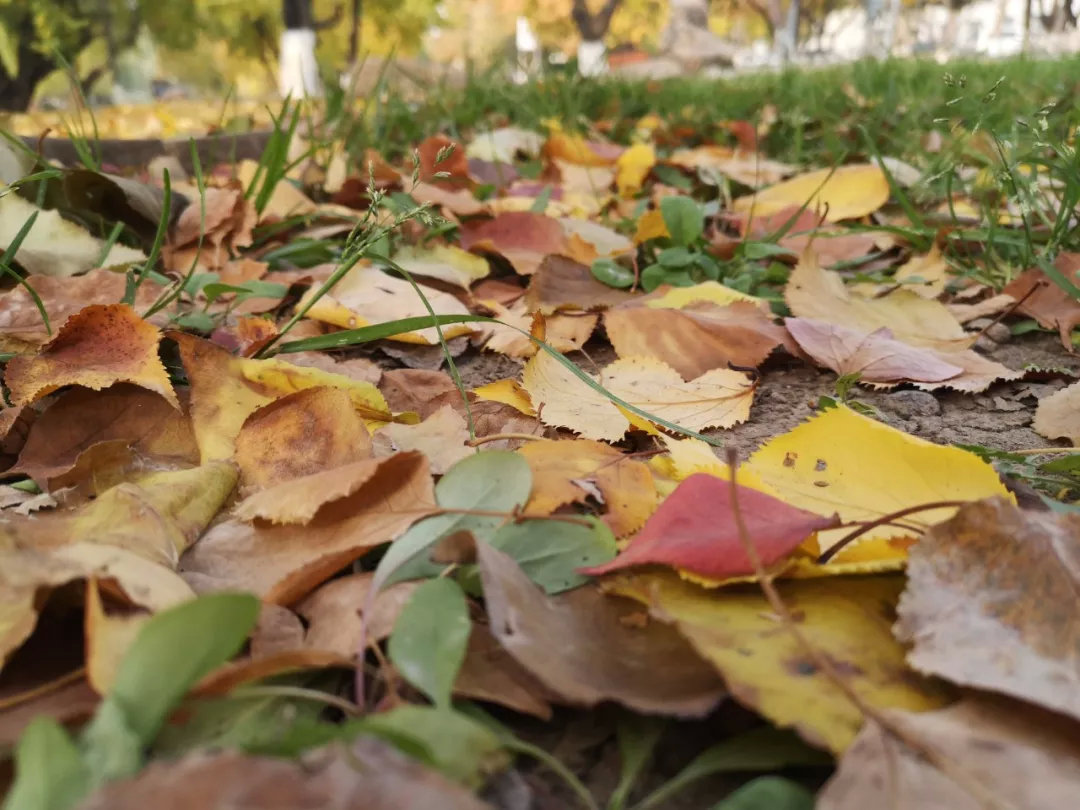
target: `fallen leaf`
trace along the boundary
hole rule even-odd
[[[451,405],[444,405],[417,425],[391,424],[377,430],[372,438],[375,455],[383,456],[402,451],[418,451],[427,456],[433,474],[441,475],[458,461],[477,452],[476,448],[466,445],[470,438],[465,420]]]
[[[424,139],[417,147],[419,178],[422,182],[429,183],[435,182],[452,186],[467,183],[469,179],[468,160],[463,148],[443,134],[435,134]],[[435,177],[439,174],[445,174],[449,177]]]
[[[551,159],[558,159],[582,166],[610,166],[616,163],[624,148],[610,143],[588,140],[580,136],[555,130],[550,133],[542,152]]]
[[[96,580],[89,580],[86,589],[86,605],[84,615],[86,647],[86,680],[99,695],[105,695],[111,690],[121,659],[151,614],[146,613],[118,614],[106,614]]]
[[[603,498],[602,504],[605,508],[603,520],[617,537],[628,535],[642,526],[656,507],[656,494],[648,466],[603,443],[581,439],[553,441],[547,440],[529,442],[516,451],[526,458],[533,473],[533,489],[525,509],[526,515],[545,516],[570,503],[583,503],[591,496],[584,484],[594,485]]]
[[[946,350],[960,350],[968,348],[973,342],[946,307],[938,301],[924,298],[907,289],[897,289],[881,297],[868,298],[846,288],[840,274],[822,269],[812,252],[802,256],[790,276],[784,294],[785,300],[793,315],[832,323],[871,333],[882,327],[888,327],[897,339],[908,344]]]
[[[261,360],[234,357],[208,341],[172,331],[168,336],[177,342],[191,389],[191,418],[203,461],[231,458],[235,448],[235,440],[248,416],[259,408],[286,394],[318,386],[328,386],[346,391],[359,415],[369,422],[383,423],[393,419],[381,394],[372,384],[312,368],[300,367],[279,359]]]
[[[745,464],[771,489],[771,493],[790,505],[820,514],[838,514],[843,522],[872,521],[898,510],[946,500],[964,501],[1009,494],[992,467],[974,454],[958,447],[940,446],[895,429],[843,406],[836,406],[764,444]],[[877,526],[859,541],[859,545],[882,541],[881,554],[904,559],[906,546],[923,530],[954,515],[956,507],[939,507],[904,516],[903,523],[911,528],[887,525]],[[823,530],[819,535],[820,548],[826,552],[848,529]]]
[[[525,416],[534,417],[535,413],[528,394],[515,379],[501,379],[473,389],[472,394],[479,400],[506,404]]]
[[[949,266],[936,242],[925,256],[914,256],[896,270],[894,277],[895,282],[904,284],[904,288],[914,292],[922,297],[930,299],[938,298],[944,291],[949,278]]]
[[[346,329],[358,328],[406,318],[429,315],[429,310],[408,280],[393,277],[372,265],[356,266],[327,294],[314,303],[308,311],[306,317]],[[469,315],[468,309],[449,293],[420,285],[421,290],[437,315]],[[434,327],[425,329],[397,334],[387,339],[407,343],[425,345],[439,345],[438,333]],[[443,335],[448,339],[476,331],[470,324],[452,324],[441,327]],[[312,288],[296,306],[303,307],[316,292]]]
[[[587,265],[559,255],[550,255],[543,260],[536,272],[530,279],[528,288],[525,294],[525,302],[529,312],[539,311],[546,316],[561,310],[574,311],[604,309],[627,301],[633,297],[631,293],[611,287],[596,280]]]
[[[181,569],[197,591],[240,590],[256,593],[265,601],[286,605],[294,603],[370,549],[394,539],[415,521],[435,509],[434,493],[425,457],[418,453],[403,453],[384,459],[361,463],[378,464],[377,473],[349,495],[324,503],[307,524],[277,526],[256,520],[253,524],[234,519],[215,525],[181,559]]]
[[[389,636],[399,613],[417,588],[418,582],[401,582],[386,587],[376,595],[370,614],[365,616],[364,610],[373,578],[371,571],[333,579],[315,590],[296,605],[296,610],[304,619],[308,627],[304,642],[305,646],[336,653],[344,657],[355,658],[361,639],[365,636],[364,625],[366,620],[366,638],[369,645],[377,644]]]
[[[655,151],[651,145],[640,143],[627,148],[616,160],[616,175],[615,182],[621,196],[632,196],[640,191],[645,180],[656,161]]]
[[[759,366],[777,347],[789,341],[782,327],[774,324],[771,317],[753,303],[737,302],[724,306],[703,302],[692,302],[676,308],[629,303],[607,310],[604,315],[604,327],[619,358],[648,357],[666,363],[686,379],[693,379],[713,370],[727,370],[731,365],[746,368]]]
[[[128,384],[118,384],[99,392],[77,387],[64,393],[47,407],[31,428],[13,471],[28,475],[43,488],[48,487],[48,481],[72,469],[83,452],[99,443],[119,440],[140,456],[154,460],[155,465],[198,465],[199,455],[190,420],[156,393]]]
[[[990,806],[1028,810],[1058,810],[1069,805],[1080,789],[1080,748],[1075,723],[1028,705],[999,697],[973,694],[951,707],[917,714],[893,709],[885,713],[889,723],[901,731],[903,739],[870,719],[839,763],[837,771],[819,794],[817,806],[820,810],[858,810],[884,802],[895,810],[923,810],[943,807],[952,810],[982,810]],[[923,751],[932,751],[935,759],[925,756]]]
[[[769,159],[752,151],[737,151],[721,146],[707,144],[697,147],[674,150],[664,162],[682,168],[693,171],[704,169],[718,173],[743,185],[754,188],[779,182],[785,176],[795,172],[795,167]]]
[[[506,554],[479,542],[477,552],[492,633],[512,657],[564,703],[588,707],[609,699],[640,712],[691,717],[705,716],[723,696],[717,676],[673,629],[652,621],[641,628],[623,620],[636,609],[630,601],[609,598],[586,586],[551,598],[534,585]]]
[[[250,183],[250,176],[246,184],[233,183],[223,186],[208,186],[202,189],[192,189],[194,198],[200,200],[185,207],[170,230],[168,239],[162,249],[162,260],[168,269],[178,273],[186,273],[195,265],[207,271],[220,271],[239,249],[252,244],[252,233],[257,217],[253,202],[245,198],[243,191]]]
[[[518,153],[532,158],[538,156],[543,146],[544,140],[540,134],[533,131],[511,126],[498,128],[476,134],[466,148],[466,156],[498,163],[513,164]]]
[[[438,807],[442,810],[485,810],[488,806],[464,788],[373,737],[363,735],[348,745],[337,744],[305,753],[297,760],[253,756],[231,751],[189,754],[181,759],[153,762],[133,778],[109,783],[79,805],[80,810],[140,810],[152,806],[159,810],[231,810],[238,807],[257,807],[261,810],[296,810],[303,807],[324,810],[419,810]]]
[[[1040,434],[1049,438],[1068,438],[1075,445],[1080,444],[1080,383],[1073,384],[1040,399],[1034,415],[1033,428]]]
[[[587,258],[589,263],[597,257],[612,257],[630,253],[634,246],[631,240],[609,227],[596,222],[578,217],[561,217],[559,220],[566,234],[572,256],[574,252],[573,246],[576,238],[582,242],[577,252],[584,251],[589,254]]]
[[[506,258],[519,274],[528,275],[535,273],[546,255],[564,253],[567,248],[566,236],[562,224],[556,219],[528,211],[513,211],[499,214],[492,219],[474,225],[470,223],[461,228],[460,244],[463,249],[475,251],[479,250],[497,253]]]
[[[890,191],[887,179],[879,167],[872,164],[854,164],[831,169],[822,169],[803,174],[735,200],[733,205],[736,212],[752,212],[756,216],[766,216],[790,206],[806,206],[807,210],[818,213],[828,222],[859,218],[874,212],[888,200]]]
[[[632,566],[654,563],[683,569],[693,574],[717,580],[753,574],[756,567],[746,552],[742,535],[752,542],[762,566],[769,567],[789,555],[805,540],[817,531],[835,526],[840,521],[793,507],[765,493],[738,485],[738,503],[743,523],[741,530],[735,518],[730,482],[700,472],[686,478],[660,505],[625,549],[610,563],[582,570],[594,577]]]
[[[316,205],[295,185],[282,178],[276,182],[260,216],[263,220],[270,215],[285,219],[289,217],[312,213],[317,210]],[[235,167],[235,175],[242,189],[249,188],[262,167],[253,159],[245,159],[238,162]],[[262,184],[269,180],[265,172],[259,187],[260,194]]]
[[[435,279],[467,289],[475,282],[487,276],[491,270],[485,259],[455,246],[437,245],[429,248],[407,247],[398,250],[394,257],[396,263],[412,274]]]
[[[421,369],[390,369],[383,374],[380,387],[390,408],[395,411],[409,411],[417,413],[421,418],[426,418],[447,404],[452,404],[463,409],[460,393],[452,378],[444,372]]]
[[[383,370],[373,361],[359,357],[342,360],[338,360],[323,352],[292,352],[279,355],[276,359],[300,366],[314,368],[353,379],[378,385],[383,378]],[[297,334],[298,329],[291,334]]]
[[[734,698],[782,728],[792,727],[808,742],[839,754],[851,744],[865,718],[844,692],[809,658],[801,644],[785,629],[756,584],[705,590],[668,573],[622,575],[605,583],[610,591],[642,601],[657,620],[672,623],[699,653],[717,668]],[[904,708],[915,711],[935,709],[946,703],[946,694],[932,682],[919,679],[904,666],[904,648],[893,639],[890,630],[892,609],[903,586],[902,576],[776,582],[777,590],[797,619],[800,633],[818,652],[827,657],[863,700],[877,708]]]
[[[248,416],[236,437],[234,459],[241,471],[241,482],[246,490],[266,490],[302,477],[370,457],[372,453],[371,439],[363,421],[353,408],[349,393],[339,388],[317,386],[283,396],[258,409]]]
[[[4,381],[10,391],[12,404],[28,404],[64,386],[78,385],[97,390],[122,382],[131,383],[157,393],[175,407],[179,405],[167,373],[158,356],[159,330],[140,318],[127,304],[89,306],[70,318],[52,340],[45,344],[36,356],[18,356],[11,359],[5,368]]]
[[[999,497],[963,506],[951,520],[932,526],[909,552],[908,585],[899,604],[896,637],[913,645],[907,661],[916,669],[964,685],[1010,695],[1077,718],[1080,714],[1080,660],[1073,642],[1080,625],[1069,608],[1080,585],[1080,516],[1023,511]]]
[[[471,217],[487,212],[488,206],[474,197],[471,191],[464,189],[449,190],[429,183],[418,182],[409,187],[409,195],[420,204],[429,203],[442,208],[452,215]]]
[[[533,317],[525,301],[519,301],[508,309],[490,301],[488,306],[501,323],[492,326],[490,335],[483,348],[514,358],[525,358],[534,356],[540,349],[523,331],[531,334]],[[564,353],[580,350],[591,336],[600,320],[598,315],[579,312],[572,314],[556,314],[545,318],[543,339],[557,351]]]
[[[13,748],[25,729],[33,720],[45,717],[66,725],[76,725],[89,719],[100,701],[100,697],[83,678],[50,690],[34,690],[34,695],[9,705],[0,714],[0,745]]]
[[[456,696],[493,703],[545,720],[550,720],[553,713],[547,699],[548,691],[499,644],[486,625],[473,623],[469,638],[465,659],[454,683],[454,692]]]
[[[1073,351],[1071,332],[1080,322],[1080,304],[1075,297],[1048,277],[1040,269],[1029,269],[1003,288],[1002,292],[1021,302],[1016,308],[1017,312],[1034,318],[1045,328],[1057,330],[1064,348],[1068,351]],[[1055,258],[1054,267],[1073,284],[1080,284],[1080,254],[1063,252]]]
[[[769,312],[768,303],[763,299],[755,297],[713,281],[708,281],[685,287],[674,287],[667,285],[662,285],[653,292],[638,299],[642,305],[655,308],[683,309],[692,304],[699,302],[705,302],[725,306],[739,302],[747,302],[757,305],[764,312]]]

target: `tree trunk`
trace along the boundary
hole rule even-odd
[[[0,66],[0,109],[15,111],[24,111],[30,107],[37,85],[55,69],[54,63],[31,48],[33,31],[27,33],[19,32],[18,69],[18,76],[12,77]]]
[[[783,34],[782,57],[782,61],[786,62],[790,61],[794,58],[798,42],[798,29],[801,6],[800,0],[791,0],[788,10]]]
[[[316,37],[315,27],[310,0],[283,0],[283,17],[286,29],[281,34],[279,60],[279,91],[283,97],[299,98],[309,96],[317,97],[322,95],[322,86],[315,55]]]
[[[586,0],[573,0],[572,17],[583,39],[578,46],[578,70],[581,75],[590,76],[600,75],[606,71],[605,47],[602,40],[609,28],[611,19],[621,0],[606,0],[605,4],[595,15],[589,11]]]

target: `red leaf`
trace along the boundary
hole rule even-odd
[[[748,557],[735,520],[731,504],[731,483],[715,476],[699,473],[687,477],[659,507],[624,551],[608,564],[578,570],[590,575],[598,575],[640,564],[661,564],[684,569],[692,573],[715,579],[752,574],[755,568]],[[802,541],[815,531],[838,526],[838,516],[825,517],[791,506],[765,493],[738,485],[738,503],[746,531],[766,567],[794,551]]]

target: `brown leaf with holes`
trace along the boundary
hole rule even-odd
[[[1080,717],[1080,621],[1075,609],[1076,594],[1080,587],[1080,515],[1023,511],[1000,497],[964,505],[951,520],[932,527],[909,552],[907,587],[898,606],[897,637],[914,645],[907,659],[914,668],[958,683],[1011,695],[1075,717]]]
[[[783,328],[773,323],[772,318],[755,304],[740,301],[723,307],[707,302],[693,302],[680,309],[643,305],[635,303],[609,309],[604,315],[604,323],[609,338],[619,357],[650,357],[662,361],[676,370],[685,379],[693,379],[713,369],[727,369],[730,365],[744,368],[757,367],[778,347],[790,340]]]
[[[1044,328],[1057,330],[1064,348],[1071,353],[1074,349],[1071,339],[1072,330],[1080,323],[1080,301],[1052,280],[1041,269],[1033,268],[1026,271],[1003,288],[1002,292],[1021,302],[1016,308],[1016,312],[1036,319]],[[1061,252],[1055,259],[1054,267],[1075,285],[1080,285],[1080,253]]]
[[[418,453],[402,453],[383,459],[356,463],[376,466],[372,475],[342,497],[324,501],[305,525],[276,525],[258,518],[250,523],[235,519],[215,525],[181,559],[181,570],[196,591],[243,590],[254,592],[266,601],[287,605],[295,602],[374,547],[393,540],[413,523],[435,509],[432,481],[425,457]]]
[[[603,595],[590,585],[549,597],[532,582],[509,556],[485,543],[476,546],[492,633],[509,654],[562,702],[579,706],[592,706],[609,699],[639,712],[687,717],[705,716],[725,694],[718,676],[674,629],[653,621],[641,626],[627,619],[640,609],[629,601]]]
[[[60,331],[36,356],[16,356],[7,363],[4,377],[14,405],[28,404],[62,387],[76,385],[98,390],[120,383],[131,383],[159,394],[175,407],[179,405],[167,373],[158,356],[158,346],[161,336],[157,328],[146,322],[125,304],[88,306],[68,320]]]
[[[354,410],[348,393],[338,388],[317,386],[284,396],[253,412],[245,421],[236,439],[235,461],[240,469],[242,486],[247,490],[270,489],[300,478],[370,457],[372,448],[370,436],[362,418]]]
[[[883,806],[898,810],[985,810],[990,807],[1023,810],[1059,810],[1071,806],[1080,792],[1080,728],[1071,720],[1008,698],[972,693],[957,704],[934,712],[918,713],[891,710],[884,713],[890,725],[900,731],[902,739],[873,720],[869,720],[818,797],[817,810],[855,810]],[[933,751],[933,760],[921,754]]]

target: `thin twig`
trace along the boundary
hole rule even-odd
[[[10,696],[0,700],[0,711],[4,711],[58,690],[84,677],[86,673],[85,667],[81,667],[73,671],[60,676],[48,682],[33,688]]]
[[[469,440],[464,443],[468,446],[475,447],[487,443],[502,440],[516,440],[533,441],[544,440],[543,436],[532,434],[508,432],[510,433],[498,433]]]
[[[963,506],[968,501],[937,501],[918,505],[899,510],[864,523],[856,530],[846,535],[819,556],[818,563],[822,564],[826,563],[841,550],[862,535],[875,528],[892,523],[898,518],[915,513],[934,509]]]
[[[324,703],[340,710],[348,716],[353,717],[360,717],[362,713],[358,705],[342,697],[318,690],[283,684],[257,684],[255,685],[238,687],[229,692],[229,697],[276,697],[293,698],[315,702]]]
[[[1019,299],[1009,306],[992,321],[980,330],[974,337],[977,339],[982,336],[992,327],[1000,322],[1016,310],[1029,298],[1037,291],[1048,285],[1045,280],[1039,280]]]

